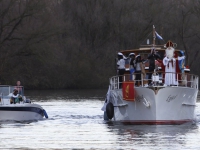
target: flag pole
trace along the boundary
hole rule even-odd
[[[155,30],[155,26],[153,24],[153,48],[155,45],[155,37],[156,39]]]

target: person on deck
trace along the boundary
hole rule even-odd
[[[177,85],[176,76],[176,59],[174,57],[174,53],[175,49],[171,46],[169,46],[166,50],[166,55],[163,60],[163,64],[165,67],[165,85],[169,86],[172,85]]]
[[[117,64],[118,68],[117,72],[118,70],[119,80],[119,88],[123,87],[122,86],[123,76],[125,72],[125,60],[123,58],[123,54],[122,53],[118,53],[118,61]]]
[[[184,73],[185,59],[184,52],[180,50],[179,53],[179,55],[177,59],[178,59],[178,63],[179,67],[181,73]]]
[[[150,53],[147,59],[149,60],[149,68],[148,79],[148,83],[150,86],[152,82],[151,77],[152,79],[152,73],[154,72],[155,68],[155,60],[161,59],[160,55],[158,54],[154,48],[152,48],[151,53],[151,55]]]
[[[135,71],[135,54],[134,53],[130,53],[129,55],[130,59],[129,67],[130,73],[130,80],[133,80],[133,74]]]
[[[142,56],[138,55],[136,57],[136,63],[135,61],[136,65],[136,72],[135,70],[136,76],[136,80],[135,78],[136,82],[135,85],[137,86],[141,85],[141,81],[142,79],[141,75],[143,74],[143,77],[145,77],[145,73],[144,66],[142,62],[141,57]]]
[[[186,84],[185,79],[186,81],[185,76],[185,70],[184,72],[185,64],[185,59],[184,52],[180,50],[178,53],[178,55],[177,59],[178,63],[177,62],[178,66],[177,68],[179,68],[179,73],[181,74],[178,75],[179,79],[179,82],[183,85],[185,85]]]

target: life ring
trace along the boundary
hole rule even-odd
[[[106,113],[108,118],[111,119],[113,118],[114,114],[114,107],[112,103],[110,101],[106,106]]]

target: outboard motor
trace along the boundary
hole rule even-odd
[[[31,103],[31,100],[30,99],[26,99],[25,98],[24,103]]]
[[[22,99],[24,100],[24,103],[31,103],[31,100],[30,99],[26,99],[26,97],[24,95]]]

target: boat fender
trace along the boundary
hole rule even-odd
[[[110,101],[106,106],[106,112],[108,119],[112,119],[114,115],[114,107],[112,103]]]
[[[45,118],[48,118],[48,116],[45,110],[43,108],[43,111]]]

